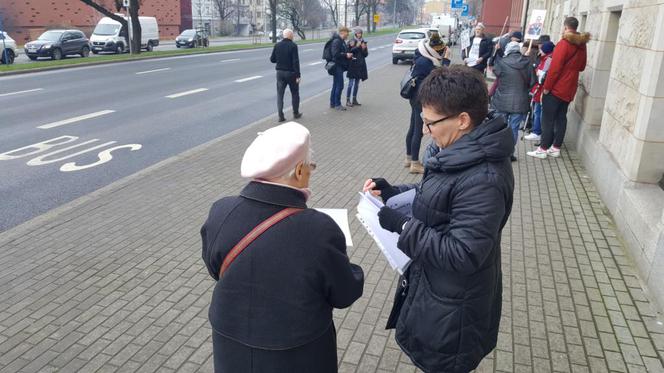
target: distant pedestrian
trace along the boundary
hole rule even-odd
[[[493,71],[499,81],[496,91],[492,98],[492,106],[501,114],[505,116],[506,121],[512,130],[513,134],[514,146],[518,141],[518,136],[521,125],[525,120],[530,107],[529,89],[535,84],[533,68],[528,57],[524,56],[521,52],[521,46],[517,41],[512,41],[507,44],[504,53],[504,57],[496,60]],[[514,151],[510,159],[516,162],[516,157]],[[495,48],[500,48],[498,44]]]
[[[546,76],[551,64],[554,45],[550,40],[541,44],[539,48],[540,59],[536,70],[537,82],[531,90],[533,105],[533,124],[531,133],[525,136],[524,139],[530,141],[540,141],[542,132],[541,127],[542,108],[541,99],[542,101],[543,86]]]
[[[536,158],[544,159],[548,156],[555,157],[560,157],[560,149],[563,144],[567,125],[567,111],[569,104],[574,98],[578,85],[579,73],[585,69],[587,57],[586,45],[590,39],[590,34],[577,32],[579,21],[574,17],[567,17],[564,22],[564,30],[562,38],[554,50],[551,64],[544,82],[542,101],[542,137],[540,146],[535,150],[527,154]]]
[[[386,200],[398,193],[416,188],[411,217],[384,206],[379,213],[380,224],[384,229],[399,234],[397,247],[413,260],[399,282],[394,304],[388,320],[387,328],[396,328],[396,341],[409,358],[424,372],[466,373],[472,371],[496,346],[501,316],[502,294],[501,233],[509,218],[513,202],[514,178],[509,159],[513,147],[511,132],[506,126],[502,116],[489,114],[487,88],[483,75],[462,65],[434,70],[423,83],[420,94],[426,128],[439,150],[428,160],[424,178],[417,184],[392,186],[383,178],[367,180],[363,188]]]
[[[409,172],[415,174],[420,174],[424,173],[424,166],[419,160],[419,156],[423,132],[423,127],[421,115],[422,111],[422,107],[419,101],[417,93],[422,83],[425,79],[434,69],[450,63],[449,54],[450,52],[438,34],[433,34],[429,40],[424,40],[419,43],[418,48],[415,52],[415,56],[413,64],[412,76],[415,80],[415,94],[411,97],[409,101],[411,108],[410,126],[406,136],[406,157],[405,166],[409,168]]]
[[[346,106],[350,107],[355,106],[361,106],[357,99],[360,82],[368,79],[368,72],[365,58],[368,56],[368,48],[367,43],[363,38],[363,30],[359,28],[355,30],[353,39],[349,41],[348,45],[349,49],[352,54],[352,58],[349,63],[347,75],[349,81],[346,95],[347,97]],[[351,92],[352,94],[352,102],[351,99]]]
[[[274,46],[270,60],[272,63],[276,63],[277,97],[277,102],[279,122],[284,122],[286,119],[283,112],[283,101],[286,85],[290,90],[292,98],[292,106],[294,118],[299,118],[303,115],[299,110],[299,104],[300,100],[299,93],[299,85],[301,77],[300,72],[298,49],[297,45],[293,41],[293,31],[286,28],[283,32],[283,39]]]
[[[479,22],[475,28],[475,33],[470,40],[470,49],[465,60],[466,65],[475,69],[483,73],[487,67],[487,63],[493,51],[491,40],[485,36],[485,26]]]
[[[306,128],[291,121],[260,133],[246,151],[242,160],[241,175],[250,180],[238,196],[225,197],[214,203],[201,230],[203,259],[212,278],[216,281],[209,310],[209,317],[212,330],[214,369],[215,373],[238,373],[245,372],[282,373],[337,372],[337,354],[336,335],[332,315],[333,308],[347,308],[362,295],[364,279],[362,268],[349,262],[344,235],[331,217],[306,206],[311,193],[308,188],[311,174],[316,168],[311,159],[310,134]]]
[[[340,111],[345,111],[346,109],[341,103],[341,98],[344,86],[344,71],[348,70],[349,62],[353,58],[353,54],[349,50],[345,41],[348,37],[349,33],[349,29],[346,27],[341,27],[332,37],[331,50],[332,60],[334,64],[332,75],[333,77],[333,83],[330,96],[330,107]]]

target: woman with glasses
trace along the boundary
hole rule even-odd
[[[501,116],[489,114],[487,87],[482,75],[477,70],[462,66],[437,69],[423,82],[419,93],[425,130],[432,138],[438,149],[437,153],[429,159],[423,179],[418,185],[393,186],[381,178],[367,180],[363,189],[385,199],[415,187],[416,192],[410,215],[385,207],[379,213],[381,227],[399,234],[398,247],[413,260],[401,280],[390,320],[388,327],[396,326],[396,341],[417,366],[425,372],[467,373],[476,368],[480,362],[496,345],[501,313],[502,283],[500,242],[502,230],[510,215],[513,197],[514,181],[510,158],[513,147],[512,133]]]
[[[217,373],[257,372],[266,373],[282,373],[337,372],[336,335],[332,317],[332,308],[346,308],[362,295],[364,278],[361,267],[350,263],[346,253],[345,238],[341,230],[329,216],[307,207],[309,179],[316,166],[311,160],[310,135],[306,128],[293,121],[261,132],[245,152],[241,167],[241,175],[250,180],[238,196],[226,197],[214,203],[201,232],[203,245],[202,256],[211,277],[216,281],[208,316],[212,327],[214,366]]]

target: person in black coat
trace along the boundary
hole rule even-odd
[[[348,82],[346,106],[350,107],[355,106],[361,106],[357,99],[360,81],[364,81],[368,79],[368,73],[366,61],[366,57],[368,57],[368,47],[367,43],[363,38],[363,33],[361,28],[355,29],[354,38],[348,43],[348,47],[353,56],[349,63],[347,74]],[[352,102],[351,99],[351,91],[352,93]]]
[[[348,49],[348,47],[345,41],[348,36],[350,30],[346,27],[341,27],[337,33],[333,34],[332,38],[331,49],[332,58],[335,64],[333,74],[333,83],[330,98],[330,107],[344,112],[346,109],[341,103],[341,96],[343,92],[344,82],[344,78],[343,73],[348,69],[349,61],[352,59],[353,55]]]
[[[479,23],[475,28],[475,34],[470,39],[470,48],[465,59],[466,65],[473,68],[483,73],[487,67],[487,63],[493,52],[493,47],[491,39],[487,38],[485,32],[485,26],[481,23]]]
[[[501,258],[501,233],[510,215],[513,200],[514,178],[510,160],[513,144],[512,135],[502,116],[488,113],[488,95],[483,76],[475,70],[460,66],[437,69],[426,79],[420,91],[425,126],[438,147],[438,153],[428,159],[423,180],[417,185],[392,186],[383,178],[368,179],[363,189],[387,200],[392,196],[412,188],[416,189],[411,218],[385,206],[379,213],[380,225],[385,229],[399,234],[398,247],[412,259],[403,279],[407,285],[405,292],[401,288],[395,297],[396,341],[417,367],[426,372],[466,373],[476,368],[480,362],[496,345],[501,315],[502,285]]]
[[[242,163],[242,176],[251,179],[238,196],[226,197],[214,203],[202,228],[202,256],[211,277],[216,281],[209,310],[209,317],[213,332],[214,365],[216,373],[307,373],[312,372],[337,373],[336,333],[332,317],[332,308],[346,308],[362,295],[364,278],[362,268],[349,262],[344,235],[341,230],[329,216],[307,207],[309,177],[316,165],[310,160],[309,131],[298,123],[290,122],[262,132],[246,151]],[[274,225],[253,241],[228,265],[223,264],[232,248],[260,223],[290,208],[293,213]]]
[[[270,61],[276,64],[277,78],[277,99],[279,122],[285,122],[286,119],[283,112],[283,100],[286,87],[288,86],[291,92],[293,113],[296,120],[303,115],[299,112],[299,104],[300,100],[299,91],[299,85],[301,76],[300,71],[299,57],[297,44],[293,43],[294,32],[288,28],[283,31],[283,39],[274,46],[271,56]]]

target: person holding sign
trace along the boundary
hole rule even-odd
[[[467,57],[464,61],[468,67],[471,67],[483,73],[486,69],[487,63],[492,54],[493,50],[491,40],[485,36],[485,26],[479,22],[475,28],[475,33],[470,42],[470,50]]]
[[[510,215],[513,200],[514,180],[510,159],[513,147],[512,133],[501,116],[488,113],[488,93],[484,77],[475,70],[460,65],[435,69],[424,81],[419,92],[425,128],[440,150],[427,161],[425,175],[419,184],[394,186],[382,178],[368,179],[363,188],[386,201],[392,197],[410,189],[416,189],[411,215],[383,206],[379,213],[380,225],[386,230],[399,234],[397,247],[412,259],[401,281],[387,327],[396,329],[396,341],[417,367],[426,372],[469,372],[477,367],[481,360],[495,348],[501,314],[502,288],[501,257],[501,233]]]
[[[362,268],[351,263],[346,253],[346,240],[342,231],[330,216],[307,207],[310,176],[316,167],[311,158],[309,130],[297,123],[289,122],[260,133],[247,149],[242,160],[241,175],[250,180],[238,196],[225,197],[214,203],[201,230],[203,259],[212,278],[216,281],[209,310],[209,317],[212,330],[214,369],[216,373],[254,372],[269,373],[303,373],[314,372],[337,373],[336,335],[332,315],[333,308],[347,308],[362,295],[364,279]]]

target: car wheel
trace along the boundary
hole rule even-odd
[[[176,44],[176,48],[180,48],[180,45]]]
[[[115,53],[118,54],[122,54],[124,52],[124,48],[122,44],[118,44],[116,47]]]
[[[100,52],[93,50],[92,53],[96,55]]]
[[[59,48],[55,48],[52,52],[52,56],[51,56],[53,60],[59,60],[63,58],[62,52]]]
[[[152,42],[148,42],[147,45],[146,49],[148,51],[146,52],[151,52],[153,51],[153,47]]]
[[[38,57],[36,56],[28,56],[30,60],[35,61],[36,61]]]
[[[209,47],[209,40],[205,40],[204,43],[204,47]]]
[[[2,63],[5,64],[10,65],[8,64],[13,64],[14,62],[15,57],[13,51],[9,50],[5,51],[7,52],[2,53],[2,55],[0,58]]]
[[[392,63],[396,65],[398,64],[399,60],[398,58],[392,58]]]
[[[85,46],[84,46],[81,51],[80,55],[84,58],[89,56],[90,51],[89,47]]]

